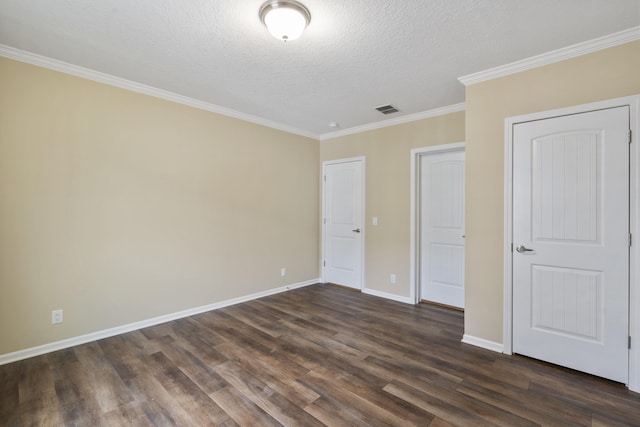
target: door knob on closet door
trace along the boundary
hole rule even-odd
[[[529,252],[535,251],[533,250],[535,249],[526,248],[526,247],[522,245],[518,245],[516,248],[516,251],[520,253]]]

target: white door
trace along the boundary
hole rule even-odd
[[[464,184],[465,154],[464,150],[421,155],[420,161],[420,299],[461,308],[464,308]]]
[[[514,125],[513,133],[513,351],[522,354],[624,383],[628,381],[629,200],[629,107],[620,107]]]
[[[363,160],[357,160],[334,163],[325,163],[324,168],[323,218],[323,239],[324,243],[323,270],[324,281],[358,289],[362,289],[362,273],[364,221],[363,216],[364,211],[363,186]]]

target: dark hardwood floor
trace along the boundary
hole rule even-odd
[[[8,426],[56,426],[179,425],[308,426],[325,425],[514,426],[537,425],[560,426],[640,426],[640,395],[628,391],[623,385],[518,356],[507,356],[461,344],[463,312],[427,305],[409,306],[331,286],[315,285],[36,357],[0,367],[0,424]]]

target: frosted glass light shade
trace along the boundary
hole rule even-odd
[[[263,22],[271,34],[276,38],[285,41],[298,39],[310,21],[310,13],[302,4],[292,1],[269,1],[262,6],[260,10],[260,17]]]

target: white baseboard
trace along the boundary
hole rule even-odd
[[[463,343],[469,344],[496,352],[503,353],[503,348],[504,350],[503,344],[464,334],[462,340]]]
[[[368,288],[362,288],[361,292],[370,295],[380,297],[391,300],[407,304],[415,305],[414,304],[410,297],[406,297],[388,293]]]
[[[0,355],[0,365],[6,364],[59,350],[129,332],[186,317],[272,295],[307,286],[322,282],[319,278],[293,284],[227,300],[160,316],[112,328],[83,335],[14,352]]]

